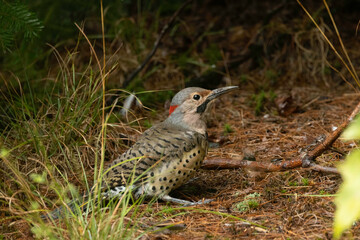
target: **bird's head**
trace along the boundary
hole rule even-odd
[[[206,132],[206,113],[210,107],[209,107],[212,102],[217,98],[222,95],[238,88],[237,86],[229,86],[212,90],[202,89],[204,88],[192,87],[186,88],[177,93],[172,99],[171,104],[169,111],[170,115],[166,121],[171,123],[177,125],[199,132],[203,134]]]

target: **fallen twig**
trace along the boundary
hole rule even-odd
[[[245,168],[256,171],[265,172],[271,172],[282,171],[299,167],[302,165],[302,161],[297,160],[283,161],[285,162],[275,163],[263,162],[243,160],[239,159],[225,159],[222,158],[218,159],[208,159],[204,160],[202,167],[204,169],[228,169]]]
[[[311,167],[312,170],[320,172],[332,173],[336,174],[340,174],[340,173],[337,168],[331,167],[327,167],[316,164],[313,164]]]
[[[333,132],[326,137],[325,140],[318,144],[314,149],[307,153],[292,160],[275,163],[264,162],[250,161],[238,159],[207,159],[203,162],[202,169],[228,169],[245,168],[256,171],[269,172],[283,171],[296,168],[303,167],[310,167],[312,170],[322,172],[339,174],[339,172],[336,168],[330,167],[326,167],[318,165],[312,162],[314,160],[333,144],[343,131],[360,111],[360,101],[353,111],[345,121]]]
[[[302,167],[302,158],[296,159],[279,163],[260,162],[236,159],[208,159],[204,160],[202,167],[204,169],[233,169],[244,168],[255,171],[262,172],[279,172]],[[336,168],[330,167],[324,167],[313,163],[310,165],[312,170],[322,172],[339,174],[339,172]]]

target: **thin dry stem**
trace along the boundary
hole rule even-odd
[[[307,10],[302,4],[300,1],[301,0],[297,0],[298,4],[301,6],[304,11],[308,16],[325,39],[329,45],[333,50],[336,55],[344,65],[347,69],[348,71],[351,75],[353,79],[357,82],[358,86],[360,86],[360,83],[357,77],[356,77],[354,72],[350,69],[348,65],[341,56],[328,38],[323,31],[319,26],[311,15]]]
[[[355,79],[354,79],[359,85],[359,81],[360,82],[356,71],[354,67],[346,49],[344,45],[341,37],[336,24],[334,20],[328,5],[326,1],[327,0],[323,0],[325,6],[327,10],[331,20],[334,28],[338,37],[338,39],[341,45],[343,51],[346,57],[348,62],[351,67],[352,71],[353,74],[352,74]]]

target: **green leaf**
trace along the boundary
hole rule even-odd
[[[46,172],[44,172],[41,174],[32,173],[30,174],[30,178],[31,178],[33,182],[37,183],[42,184],[46,182]]]
[[[255,193],[250,194],[246,196],[245,197],[243,201],[239,202],[235,205],[235,209],[240,212],[244,212],[249,210],[252,209],[257,208],[259,205],[259,199],[261,195],[259,193],[255,192]]]
[[[9,154],[10,151],[4,148],[3,148],[1,149],[0,150],[0,158],[6,158]]]
[[[343,139],[348,140],[360,139],[360,117],[356,117],[356,118],[344,132],[343,131],[342,137]]]
[[[335,200],[336,208],[334,223],[334,238],[339,239],[344,231],[352,226],[353,223],[360,218],[360,157],[360,150],[355,150],[348,156],[346,160],[343,164],[338,167],[343,179],[343,182],[338,190],[338,194]]]
[[[14,43],[17,38],[24,40],[30,40],[38,37],[40,33],[44,27],[40,21],[37,17],[35,13],[31,12],[26,5],[17,1],[10,2],[4,0],[0,0],[0,48],[3,52],[10,51],[13,46],[14,48]]]

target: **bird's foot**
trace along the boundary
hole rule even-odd
[[[201,200],[197,202],[193,202],[176,198],[172,197],[168,195],[166,195],[161,198],[161,199],[168,202],[172,202],[175,203],[180,204],[186,207],[187,206],[193,206],[198,205],[205,204],[209,203],[213,201],[213,199],[207,199]]]
[[[190,202],[186,204],[183,205],[184,207],[191,206],[206,204],[211,202],[215,200],[213,199],[205,199],[195,202]]]
[[[302,167],[305,168],[311,167],[311,165],[315,164],[313,163],[313,159],[307,155],[306,156],[302,158]]]

